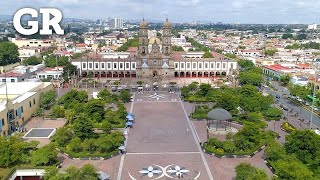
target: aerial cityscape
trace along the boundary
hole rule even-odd
[[[320,29],[318,15],[319,1],[279,1],[276,6],[273,1],[235,0],[205,2],[201,0],[152,1],[140,0],[135,1],[123,0],[106,2],[101,0],[87,1],[69,0],[0,1],[0,179],[11,180],[148,180],[160,179],[218,180],[320,180]],[[62,21],[55,25],[47,22],[43,7],[53,7],[63,15]],[[20,26],[16,26],[15,15],[25,6],[43,15],[35,16],[31,13],[21,16]],[[34,33],[25,34],[17,28],[31,32],[36,26]],[[56,33],[58,26],[63,30],[63,34]],[[48,24],[50,31],[44,29]],[[54,20],[55,14],[49,17]]]

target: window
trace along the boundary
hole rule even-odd
[[[191,67],[190,63],[187,63],[187,68],[190,69],[190,65]]]
[[[226,67],[226,63],[221,64],[223,65],[223,69],[227,68]]]
[[[208,63],[205,63],[205,69],[208,69]]]
[[[23,114],[23,106],[21,106],[21,111]]]
[[[183,70],[184,66],[184,63],[181,63],[181,67]]]
[[[126,63],[126,69],[127,69],[131,68],[129,67],[129,63]]]
[[[29,101],[29,107],[32,107],[31,101]]]
[[[157,60],[154,60],[153,63],[153,65],[157,65]]]
[[[193,69],[196,69],[197,64],[195,63],[193,63]]]
[[[4,119],[1,120],[2,125],[6,124],[5,123]]]
[[[107,68],[110,69],[111,69],[111,63],[107,63]]]
[[[198,65],[200,70],[202,67],[202,63],[198,63],[200,64]]]
[[[116,63],[112,64],[114,65],[114,69],[118,68],[117,67],[117,64]]]
[[[135,68],[135,65],[137,64],[133,63],[132,66],[132,68]]]
[[[35,99],[33,99],[33,104],[35,104]]]
[[[92,63],[89,63],[89,68],[92,68]]]
[[[11,82],[15,82],[15,79],[11,79]]]
[[[101,63],[101,68],[104,69],[105,68],[105,64],[103,63]]]
[[[95,68],[98,69],[99,67],[98,63],[95,63]]]
[[[175,68],[178,68],[178,63],[175,63]]]
[[[231,63],[231,69],[233,69],[233,63]]]
[[[211,63],[211,69],[214,69],[214,63]]]
[[[123,67],[123,63],[120,63],[120,69],[124,68]]]
[[[217,66],[215,67],[220,68],[220,63],[217,63]]]
[[[2,82],[6,82],[6,79],[2,79]]]

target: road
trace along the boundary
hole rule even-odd
[[[280,98],[278,102],[279,104],[283,104],[286,106],[299,114],[301,118],[303,118],[310,122],[311,118],[311,112],[307,110],[302,107],[295,104],[288,99],[283,97],[284,94],[290,95],[290,93],[288,89],[282,86],[281,86],[276,82],[271,82],[271,85],[276,89],[275,91],[269,88],[264,88],[264,90],[263,91],[276,97],[276,95],[280,95]],[[313,114],[313,124],[317,126],[318,127],[320,127],[320,119],[318,115]]]

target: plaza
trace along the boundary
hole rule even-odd
[[[127,153],[121,157],[119,172],[117,179],[141,179],[164,178],[177,178],[177,169],[180,169],[186,179],[210,179],[211,173],[208,168],[206,160],[200,147],[199,140],[188,118],[182,102],[177,94],[173,94],[165,92],[157,92],[156,94],[152,93],[134,94],[134,100],[131,105],[130,111],[135,114],[136,121],[132,129],[130,129],[127,141]]]

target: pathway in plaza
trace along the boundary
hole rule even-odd
[[[188,118],[187,114],[181,101],[177,94],[170,94],[166,92],[160,92],[156,94],[153,93],[135,94],[134,101],[131,106],[131,110],[135,115],[136,122],[130,131],[127,140],[127,153],[121,157],[117,179],[122,180],[167,179],[177,179],[178,175],[182,175],[184,179],[213,180],[213,178],[203,153],[202,152],[197,135]]]

